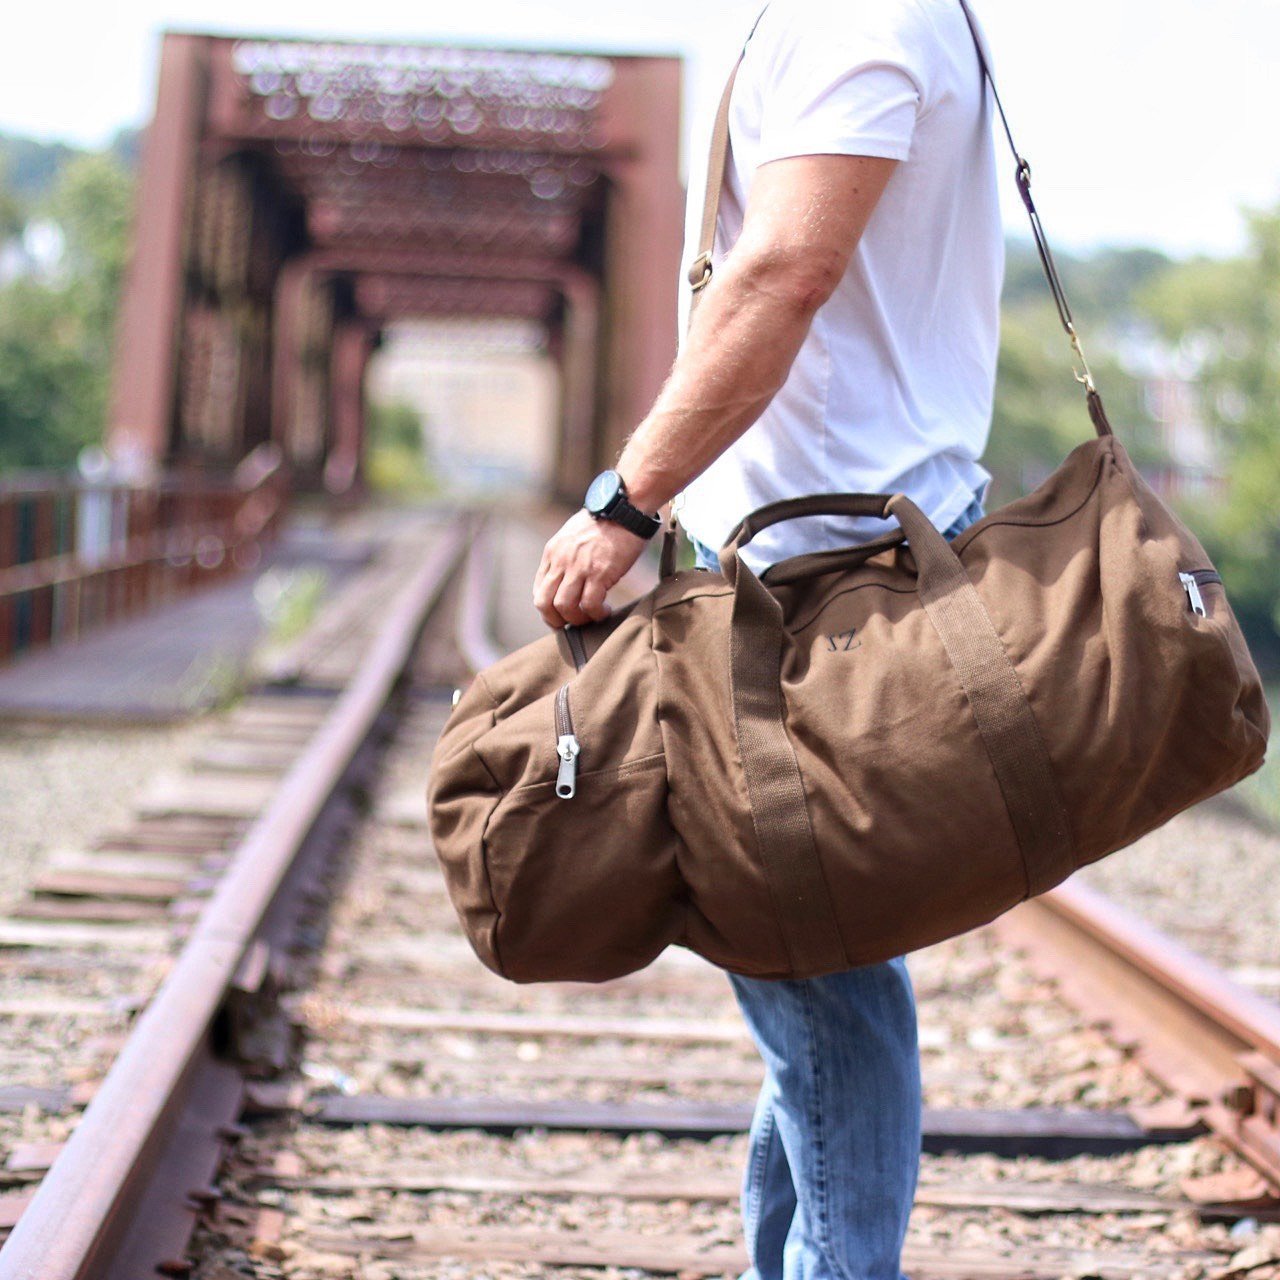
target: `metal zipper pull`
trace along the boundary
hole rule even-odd
[[[557,692],[554,705],[555,729],[557,736],[557,754],[560,761],[556,784],[556,795],[562,799],[572,798],[576,792],[577,759],[580,753],[580,745],[575,733],[569,702],[570,696],[570,686],[566,683]]]
[[[559,736],[556,749],[560,760],[556,784],[556,794],[560,799],[571,799],[576,793],[577,758],[580,752],[580,746],[576,737],[571,733]]]
[[[1194,614],[1203,617],[1207,617],[1207,612],[1197,579],[1193,573],[1180,572],[1178,576],[1187,594],[1191,608]]]

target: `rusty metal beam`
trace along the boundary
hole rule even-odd
[[[310,269],[321,272],[396,276],[418,276],[442,279],[530,281],[556,284],[590,274],[573,264],[558,259],[532,255],[443,253],[400,247],[390,248],[376,245],[315,248],[296,261]]]
[[[474,254],[511,253],[569,259],[581,239],[581,218],[574,212],[539,218],[499,206],[483,211],[433,209],[378,201],[376,190],[369,192],[367,203],[351,209],[317,200],[308,207],[308,225],[311,241],[318,246],[341,246],[347,243],[357,248],[370,243],[401,246],[422,251]]]
[[[168,453],[174,416],[176,383],[185,298],[184,272],[190,233],[190,212],[198,143],[205,107],[207,76],[204,41],[191,35],[167,34],[163,39],[156,113],[146,135],[136,206],[132,259],[122,297],[114,361],[107,444],[113,453],[158,462]]]
[[[463,280],[416,276],[375,276],[360,276],[355,283],[356,306],[362,316],[384,322],[406,317],[465,316],[516,318],[542,321],[548,316],[558,297],[553,285],[533,281]]]
[[[233,139],[339,139],[370,146],[439,148],[462,145],[479,150],[536,149],[560,155],[624,155],[629,149],[628,113],[608,110],[608,100],[619,59],[610,56],[549,54],[409,44],[330,44],[301,40],[208,39],[214,78],[210,112],[210,135]],[[314,58],[320,61],[309,70],[300,65]],[[435,72],[430,64],[436,58],[444,60]]]
[[[569,198],[595,184],[603,171],[591,159],[540,151],[534,146],[523,146],[516,151],[478,152],[462,139],[457,145],[430,148],[418,146],[372,147],[362,144],[329,140],[320,145],[283,139],[257,149],[289,178],[302,183],[351,180],[375,171],[382,181],[403,183],[429,193],[453,190],[505,196],[513,193],[553,202]]]
[[[601,285],[593,319],[581,305],[565,352],[573,367],[563,458],[610,460],[660,388],[672,357],[682,198],[677,169],[680,66],[674,58],[488,50],[185,35],[166,37],[164,67],[143,181],[143,211],[138,254],[124,302],[112,424],[112,444],[158,460],[172,451],[202,457],[267,435],[260,407],[271,404],[270,431],[308,479],[320,476],[329,423],[327,362],[314,337],[300,335],[300,319],[315,312],[298,281],[328,275],[421,275],[441,281],[503,281],[549,285],[574,309],[575,298]],[[432,314],[480,314],[500,299],[499,314],[526,313],[514,293],[492,294],[486,304],[436,285]],[[252,176],[247,209],[237,212],[216,171],[231,162]],[[236,310],[250,266],[256,283],[250,329]],[[195,214],[200,213],[200,271],[189,263]],[[313,255],[306,263],[293,257],[306,237]]]
[[[600,286],[594,279],[583,276],[566,283],[563,321],[558,345],[561,376],[561,423],[554,464],[554,487],[558,494],[575,495],[584,492],[593,475],[615,460],[604,453],[599,427],[603,414],[600,394],[602,301]]]
[[[611,189],[606,209],[603,284],[604,310],[599,370],[602,400],[598,425],[597,460],[612,465],[628,436],[651,407],[668,374],[676,352],[677,287],[684,214],[684,195],[678,172],[680,100],[679,64],[669,59],[636,59],[622,61],[605,110],[629,121],[635,157],[610,169]],[[581,490],[561,492],[556,496],[577,502]]]
[[[495,537],[492,525],[487,520],[476,529],[466,561],[457,613],[456,639],[460,654],[473,672],[479,672],[501,659],[506,651],[495,639],[493,629],[494,595],[496,588],[496,566]]]
[[[325,488],[332,494],[348,494],[358,484],[365,431],[365,377],[376,340],[376,330],[362,319],[347,319],[335,326],[330,365],[331,438],[323,475]]]
[[[287,452],[289,433],[298,399],[302,374],[301,329],[301,313],[310,283],[308,266],[295,258],[283,265],[277,281],[273,309],[271,419],[273,439]]]
[[[375,188],[381,197],[452,207],[470,207],[498,202],[536,213],[552,213],[577,210],[594,198],[602,171],[587,161],[562,159],[531,153],[499,153],[487,164],[484,154],[461,150],[431,151],[401,149],[372,159],[355,158],[352,147],[346,146],[318,153],[298,149],[260,148],[258,154],[300,193],[330,199],[359,198],[361,193]]]

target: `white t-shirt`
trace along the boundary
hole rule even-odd
[[[816,317],[785,384],[756,423],[687,488],[676,506],[686,531],[716,549],[746,513],[779,498],[823,492],[906,492],[940,529],[947,528],[991,478],[979,462],[989,434],[1005,252],[997,192],[990,100],[959,0],[772,0],[748,44],[730,106],[731,161],[718,226],[714,259],[720,262],[740,233],[755,168],[772,160],[806,154],[847,154],[899,159],[842,279]],[[869,540],[895,527],[876,520],[824,517],[777,524],[758,535],[744,555],[754,569],[797,553]],[[695,254],[703,184],[696,172],[690,183],[685,269]],[[689,290],[682,288],[682,332]]]

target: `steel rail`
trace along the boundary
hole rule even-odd
[[[191,936],[0,1253],[0,1280],[98,1280],[108,1273],[113,1250],[125,1234],[142,1185],[154,1171],[158,1148],[184,1123],[183,1102],[194,1068],[228,993],[304,842],[374,725],[410,661],[419,632],[458,564],[466,538],[457,524],[442,536],[396,599],[359,672],[334,705],[310,743],[287,772],[269,806],[250,828]]]
[[[996,924],[1002,938],[1027,954],[1034,967],[1056,981],[1068,1001],[1109,1028],[1110,1035],[1128,1046],[1145,1067],[1280,1193],[1280,1007],[1235,983],[1225,972],[1110,899],[1074,881],[1017,907]]]
[[[456,641],[461,655],[473,672],[481,671],[497,662],[507,652],[495,637],[492,624],[493,595],[495,589],[493,531],[491,524],[486,521],[476,529],[467,558],[458,609]]]

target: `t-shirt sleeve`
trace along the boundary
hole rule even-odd
[[[762,71],[759,163],[793,156],[824,154],[866,155],[904,160],[908,157],[918,114],[927,98],[932,52],[927,24],[913,0],[842,0],[841,4],[801,3],[788,8]]]

